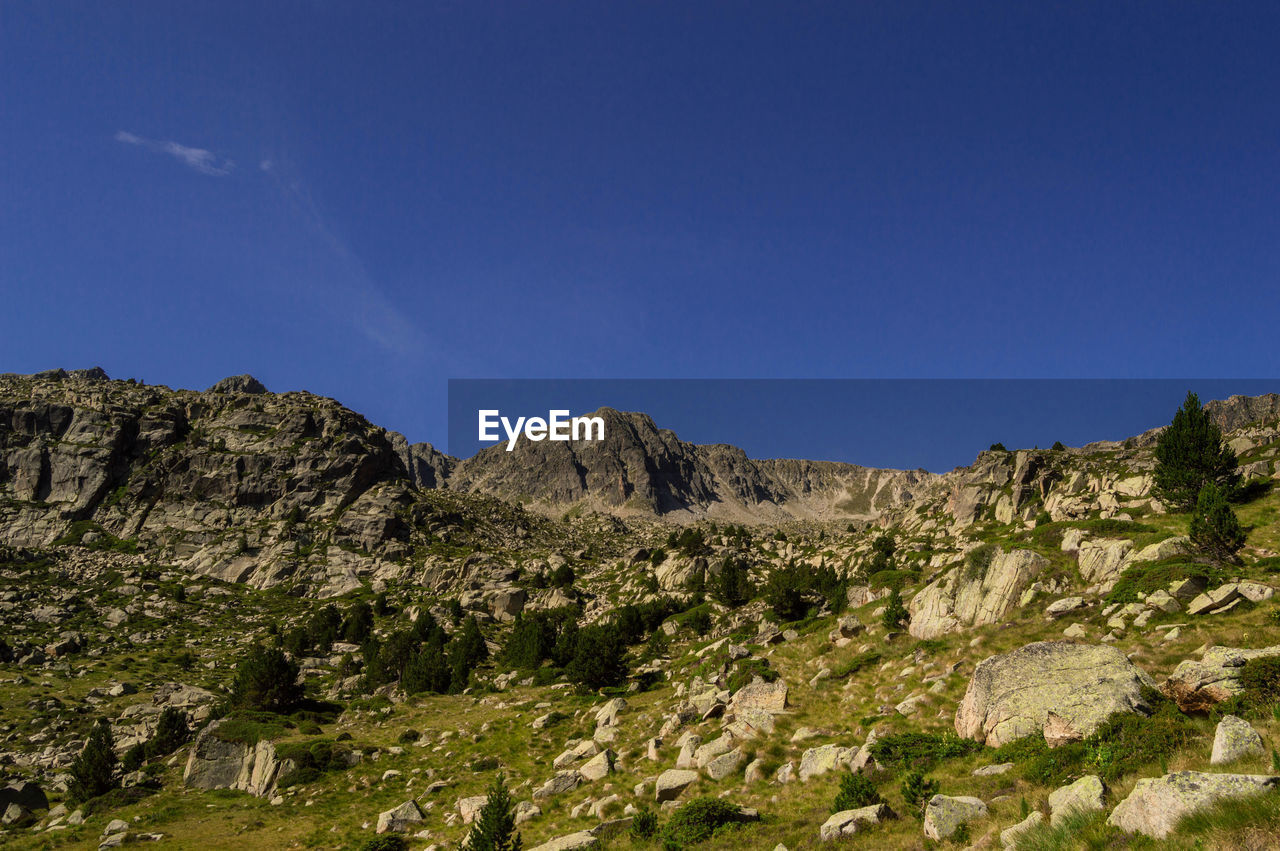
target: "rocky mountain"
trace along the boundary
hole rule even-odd
[[[596,442],[521,442],[509,453],[503,445],[490,447],[458,463],[447,483],[450,488],[479,492],[561,510],[572,506],[623,514],[659,515],[669,519],[711,518],[753,522],[793,519],[872,520],[884,510],[909,503],[917,491],[937,477],[923,470],[907,471],[875,469],[844,463],[781,459],[753,460],[737,447],[723,444],[695,445],[680,440],[673,431],[658,428],[649,416],[604,408],[594,413],[605,421],[605,440]]]
[[[733,447],[688,445],[641,415],[603,411],[618,438],[573,452],[552,443],[460,461],[376,427],[334,401],[303,393],[274,394],[242,375],[200,393],[114,381],[96,370],[0,378],[0,846],[18,848],[204,847],[386,849],[466,847],[497,777],[508,785],[513,820],[531,851],[583,848],[1064,848],[1081,835],[1106,848],[1270,849],[1280,828],[1280,717],[1273,711],[1280,684],[1279,419],[1274,399],[1233,399],[1211,405],[1252,482],[1236,506],[1248,540],[1235,561],[1215,560],[1191,544],[1187,515],[1169,513],[1150,492],[1154,430],[1126,441],[1047,450],[991,451],[940,477],[799,461],[755,461]],[[719,522],[749,508],[751,524]]]

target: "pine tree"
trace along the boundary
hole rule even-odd
[[[886,602],[886,607],[882,617],[882,623],[889,632],[897,629],[910,620],[910,615],[902,600],[900,592],[897,588],[893,588]]]
[[[304,689],[297,682],[300,668],[278,648],[253,645],[238,666],[232,686],[231,702],[234,707],[267,712],[287,713],[293,710],[302,699]]]
[[[1231,498],[1239,484],[1236,455],[1223,441],[1221,431],[1204,409],[1196,393],[1188,392],[1186,399],[1171,423],[1159,437],[1154,452],[1156,463],[1154,481],[1156,495],[1172,509],[1188,512],[1195,507],[1200,490],[1210,482],[1216,484],[1225,498]]]
[[[104,794],[119,785],[115,772],[118,761],[114,749],[114,740],[109,720],[101,717],[91,731],[82,750],[70,768],[71,780],[68,791],[75,802],[83,802]]]
[[[1190,523],[1189,537],[1193,545],[1203,553],[1225,561],[1233,561],[1245,542],[1245,533],[1233,511],[1218,486],[1212,482],[1205,485],[1200,492]]]
[[[523,847],[521,834],[516,830],[511,797],[506,787],[503,775],[499,772],[488,791],[486,801],[476,818],[475,823],[463,846],[461,851],[520,851]]]

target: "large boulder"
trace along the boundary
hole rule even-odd
[[[1253,659],[1280,655],[1280,645],[1258,649],[1244,649],[1216,646],[1207,649],[1200,660],[1185,660],[1179,664],[1161,687],[1164,694],[1176,701],[1183,712],[1200,712],[1241,693],[1243,688],[1239,681],[1239,672],[1246,662]]]
[[[877,825],[884,821],[896,818],[892,810],[884,802],[871,806],[838,812],[829,817],[820,828],[820,840],[825,841],[834,840],[844,836],[849,836]]]
[[[1221,800],[1240,798],[1258,794],[1280,786],[1280,776],[1215,774],[1183,771],[1159,777],[1139,780],[1128,797],[1113,810],[1107,822],[1127,833],[1141,833],[1157,839],[1165,839],[1184,816],[1209,807]]]
[[[921,639],[934,638],[962,627],[998,623],[1015,607],[1024,591],[1050,563],[1045,557],[1029,550],[997,551],[985,569],[967,564],[952,569],[915,595],[908,606],[912,616],[909,627],[910,634]]]
[[[224,721],[220,720],[210,724],[200,733],[190,751],[183,777],[184,786],[202,789],[232,789],[246,792],[257,797],[267,797],[274,792],[277,780],[297,767],[289,760],[279,761],[273,744],[265,740],[252,744],[223,735]]]
[[[390,810],[382,812],[379,816],[376,828],[378,834],[390,832],[400,833],[409,830],[412,825],[423,821],[423,813],[414,800],[409,800]]]
[[[1064,819],[1074,813],[1083,813],[1104,810],[1104,798],[1105,790],[1100,778],[1095,775],[1087,775],[1068,785],[1056,790],[1049,795],[1048,802],[1051,813],[1051,825],[1056,826]]]
[[[926,836],[935,840],[942,840],[952,836],[964,824],[985,817],[988,812],[986,804],[980,799],[968,796],[954,797],[937,794],[926,804],[923,829]]]
[[[0,789],[0,812],[4,812],[12,805],[16,805],[27,811],[32,811],[48,809],[49,805],[47,797],[43,790],[34,783],[26,780],[15,780]]]
[[[787,705],[788,685],[782,680],[767,682],[757,678],[749,684],[739,689],[730,700],[729,709],[735,713],[750,709],[776,714],[784,712]]]
[[[699,775],[695,771],[680,769],[670,769],[660,774],[655,782],[655,800],[660,803],[678,798],[683,791],[698,780]]]
[[[1222,765],[1232,763],[1251,756],[1265,756],[1267,752],[1260,734],[1245,720],[1233,715],[1225,715],[1216,727],[1210,762],[1211,765]]]
[[[1050,744],[1091,735],[1112,713],[1127,712],[1148,715],[1153,711],[1141,694],[1144,687],[1154,688],[1154,683],[1116,648],[1065,642],[1037,642],[1008,653],[989,657],[977,666],[955,717],[955,729],[959,735],[994,746],[1051,729]]]
[[[859,752],[858,748],[851,748],[833,744],[828,744],[809,749],[803,753],[799,769],[799,778],[803,783],[811,778],[822,775],[842,767],[848,767]]]
[[[1126,565],[1126,559],[1133,547],[1133,542],[1129,540],[1100,539],[1083,541],[1080,545],[1078,556],[1079,572],[1086,582],[1093,584],[1103,584],[1111,582],[1118,578]]]
[[[577,849],[585,849],[592,848],[599,844],[599,839],[588,830],[583,830],[568,835],[555,838],[547,842],[534,847],[529,851],[577,851]]]

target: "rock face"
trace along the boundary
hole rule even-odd
[[[923,830],[926,836],[935,840],[943,840],[954,834],[962,824],[982,818],[987,815],[987,806],[981,799],[966,796],[958,797],[935,795],[926,805]]]
[[[680,441],[672,431],[658,428],[649,416],[603,408],[593,413],[605,422],[605,440],[588,442],[520,441],[510,453],[503,444],[487,448],[457,465],[448,487],[494,495],[524,495],[545,507],[577,505],[620,513],[724,517],[740,519],[770,519],[830,517],[875,518],[882,510],[904,504],[920,486],[937,478],[926,471],[880,470],[833,462],[749,459],[741,449],[723,444],[696,445]]]
[[[1218,646],[1207,648],[1201,660],[1185,660],[1179,664],[1161,687],[1162,692],[1175,701],[1184,712],[1201,712],[1240,693],[1243,689],[1238,678],[1240,668],[1251,659],[1276,656],[1280,656],[1280,646],[1257,649],[1243,649]]]
[[[1228,764],[1250,756],[1265,756],[1267,752],[1260,734],[1245,720],[1232,715],[1223,716],[1216,728],[1210,762],[1212,766]]]
[[[1125,560],[1134,546],[1131,540],[1100,539],[1082,542],[1079,549],[1079,570],[1082,577],[1089,583],[1103,583],[1114,582],[1125,568]]]
[[[191,749],[182,780],[186,786],[202,789],[233,789],[246,792],[257,797],[267,797],[274,791],[277,780],[294,768],[292,761],[278,761],[274,745],[263,740],[252,746],[244,742],[223,740],[218,733],[225,723],[216,720],[201,732]]]
[[[1171,833],[1182,817],[1210,806],[1219,800],[1246,797],[1276,788],[1280,783],[1280,776],[1216,774],[1184,771],[1159,777],[1139,780],[1130,795],[1116,807],[1108,819],[1109,823],[1128,833],[1141,833],[1157,839],[1164,839]]]
[[[909,627],[910,635],[922,639],[934,638],[962,627],[998,623],[1016,606],[1022,593],[1049,564],[1045,557],[1028,550],[1000,551],[995,552],[987,566],[968,564],[954,568],[919,592],[912,600],[908,608],[912,615]]]
[[[1115,712],[1151,713],[1151,708],[1142,697],[1142,687],[1154,687],[1154,683],[1116,648],[1059,642],[1037,642],[1003,655],[991,656],[978,665],[954,719],[957,734],[993,746],[1045,731],[1048,724],[1058,741],[1072,737],[1086,737]]]

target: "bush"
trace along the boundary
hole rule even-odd
[[[945,760],[965,756],[982,749],[982,745],[973,740],[962,738],[953,733],[940,734],[908,732],[888,735],[876,740],[871,746],[871,752],[877,762],[886,767],[901,765],[907,768],[925,771]]]
[[[664,844],[678,848],[687,845],[698,844],[711,838],[717,830],[738,820],[740,811],[738,807],[724,800],[713,798],[703,797],[693,799],[678,808],[669,819],[662,832]]]
[[[1209,482],[1200,491],[1190,522],[1189,535],[1192,544],[1203,553],[1221,561],[1236,561],[1238,552],[1244,545],[1246,536],[1235,513],[1229,505],[1225,496],[1216,484]]]
[[[650,839],[657,834],[659,825],[658,815],[645,805],[634,814],[630,828],[630,834],[632,838],[642,840]]]
[[[1154,562],[1138,563],[1124,570],[1105,599],[1110,603],[1131,603],[1157,590],[1165,589],[1173,582],[1188,578],[1203,579],[1208,587],[1214,587],[1227,579],[1226,574],[1215,566],[1191,562],[1184,556],[1176,556]]]
[[[871,780],[861,773],[847,772],[841,777],[838,791],[830,811],[834,813],[875,805],[882,802],[882,798]]]
[[[1249,659],[1239,672],[1239,681],[1244,690],[1240,696],[1242,703],[1253,708],[1264,708],[1280,704],[1280,656]]]
[[[1159,711],[1150,718],[1128,713],[1117,713],[1083,741],[1043,750],[1028,763],[1023,772],[1024,778],[1034,783],[1049,786],[1062,785],[1086,774],[1096,774],[1105,782],[1112,782],[1149,764],[1157,764],[1189,742],[1195,734],[1195,727],[1172,703],[1162,702]]]
[[[114,748],[114,739],[109,721],[105,718],[100,718],[92,729],[81,752],[70,767],[71,780],[67,788],[71,799],[76,802],[83,802],[103,795],[120,785],[114,774],[118,763]]]
[[[410,847],[405,839],[399,836],[393,835],[387,835],[376,837],[369,840],[360,846],[360,851],[408,851]]]
[[[287,658],[281,649],[253,645],[239,664],[233,681],[230,701],[233,707],[256,711],[288,714],[302,701],[303,688],[297,681],[300,673],[298,665]]]
[[[907,806],[917,818],[923,818],[924,809],[930,799],[938,793],[939,785],[936,780],[925,777],[921,771],[910,771],[902,782],[900,789]]]

